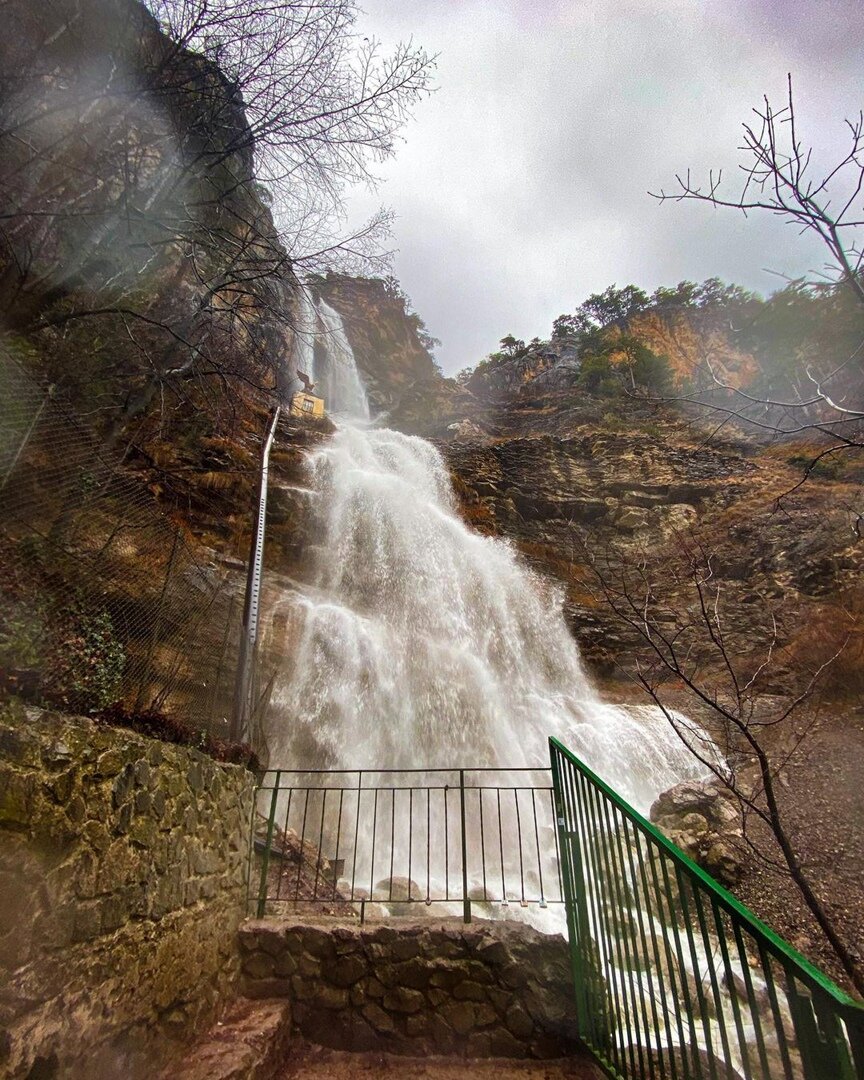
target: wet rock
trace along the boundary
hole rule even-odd
[[[741,858],[737,842],[742,834],[740,809],[734,796],[717,781],[688,781],[672,788],[662,794],[651,807],[650,820],[690,858],[704,869],[723,885],[732,886],[740,881],[742,870]]]

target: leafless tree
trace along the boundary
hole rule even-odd
[[[355,32],[357,8],[353,0],[209,0],[149,0],[148,4],[173,41],[212,60],[240,92],[248,128],[241,138],[256,155],[256,176],[270,188],[275,219],[294,260],[319,266],[340,245],[355,254],[365,250],[364,238],[386,226],[386,216],[377,215],[370,226],[350,238],[337,236],[345,185],[375,181],[371,166],[391,156],[399,131],[417,100],[427,91],[434,59],[408,41],[384,55],[378,42]]]
[[[791,74],[787,78],[787,101],[781,109],[775,109],[766,97],[761,108],[754,108],[756,122],[743,124],[743,142],[740,148],[748,159],[740,166],[744,182],[736,195],[724,194],[722,170],[710,173],[706,184],[694,182],[689,171],[676,177],[678,190],[651,195],[662,201],[694,200],[743,212],[766,211],[799,226],[802,233],[814,232],[826,247],[831,258],[829,274],[854,291],[860,303],[864,304],[864,282],[861,278],[864,255],[860,232],[864,224],[864,112],[853,120],[846,120],[849,136],[848,149],[842,157],[819,176],[812,177],[813,151],[798,138]]]
[[[579,560],[589,567],[595,592],[616,618],[640,643],[627,672],[660,709],[681,739],[704,766],[737,800],[745,827],[755,819],[768,830],[780,855],[775,859],[761,843],[750,843],[760,860],[781,869],[794,884],[855,988],[864,995],[864,970],[813,885],[778,795],[778,781],[817,727],[811,710],[807,709],[823,676],[843,651],[846,640],[801,676],[794,690],[772,706],[766,705],[764,687],[769,676],[775,675],[783,649],[778,617],[766,607],[762,612],[762,625],[736,631],[727,617],[723,584],[715,571],[715,559],[695,536],[680,534],[673,557],[664,557],[661,567],[646,556],[623,559],[613,551],[597,552],[583,535],[576,538]],[[671,688],[682,690],[710,716],[710,739],[683,718],[670,704]],[[754,657],[753,639],[761,642]],[[747,764],[755,762],[755,779]]]
[[[356,6],[348,0],[155,0],[146,7],[134,0],[11,0],[3,7],[8,30],[0,46],[0,300],[7,329],[48,340],[65,372],[75,371],[65,358],[90,334],[112,358],[99,372],[133,373],[126,412],[135,416],[157,395],[180,392],[188,385],[216,400],[218,386],[237,378],[260,388],[270,384],[286,350],[298,267],[367,262],[378,255],[389,217],[383,212],[352,233],[342,232],[341,201],[346,184],[372,181],[371,166],[391,153],[398,129],[428,85],[433,60],[409,43],[388,54],[355,33]]]
[[[709,172],[707,183],[694,180],[689,170],[676,176],[677,189],[652,194],[661,201],[695,201],[742,212],[745,216],[757,211],[773,214],[820,239],[829,257],[827,277],[831,287],[847,290],[864,312],[864,113],[845,121],[848,134],[847,146],[838,158],[818,172],[812,149],[801,140],[796,116],[792,77],[788,74],[786,103],[777,110],[766,97],[761,107],[754,108],[755,122],[743,124],[741,184],[731,192],[721,172]],[[864,407],[853,399],[860,398],[864,335],[864,321],[859,342],[838,362],[826,369],[806,362],[794,382],[800,390],[783,397],[731,385],[707,358],[704,366],[708,381],[678,398],[720,416],[720,429],[733,420],[762,435],[789,438],[813,433],[823,441],[804,470],[804,482],[826,459],[864,448]],[[856,513],[859,531],[862,514]]]

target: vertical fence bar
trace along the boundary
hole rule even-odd
[[[339,801],[336,838],[333,862],[332,899],[336,898],[338,889],[339,863],[339,856],[342,826],[343,805],[344,797],[344,789],[340,789],[339,796]]]
[[[560,762],[558,756],[553,752],[551,757],[553,776],[556,824],[562,865],[562,879],[569,939],[571,943],[570,954],[576,1000],[577,1020],[577,1030],[582,1038],[589,1037],[589,1001],[585,966],[582,959],[582,943],[590,934],[590,926],[585,905],[585,888],[580,846],[576,834],[568,830],[565,809],[565,789],[560,772]]]
[[[625,1055],[630,1057],[631,1075],[635,1075],[636,1066],[629,1014],[629,1005],[623,981],[615,976],[616,961],[618,970],[623,970],[619,941],[613,930],[610,934],[608,907],[601,893],[606,881],[597,854],[591,807],[584,797],[583,778],[576,770],[569,769],[573,792],[576,826],[580,833],[584,860],[590,871],[585,874],[585,887],[591,898],[598,952],[605,962],[606,986],[616,1019],[620,1025],[623,1017],[626,1038],[616,1038],[611,1029],[608,1040],[610,1054],[619,1061],[622,1072],[626,1072]],[[590,941],[585,944],[590,949]]]
[[[466,924],[471,922],[471,903],[468,891],[467,846],[464,769],[459,769],[460,791],[461,840],[462,864],[463,910],[463,920]]]
[[[322,790],[322,797],[321,818],[317,850],[315,877],[313,889],[313,899],[317,899],[318,895],[318,884],[323,856],[322,851],[325,822],[326,802],[328,793],[326,787]]]
[[[360,806],[362,795],[362,782],[363,770],[358,770],[357,793],[357,804],[353,845],[352,862],[351,892],[350,897],[353,901],[356,887],[357,860],[359,835]]]
[[[502,902],[505,907],[508,903],[505,875],[505,868],[503,848],[503,829],[501,809],[501,800],[500,787],[496,787],[497,812],[499,843],[499,863],[501,874],[501,886]]]
[[[478,786],[478,802],[479,816],[480,836],[481,858],[483,890],[483,897],[484,901],[489,900],[487,885],[485,836],[483,806],[483,788]]]
[[[409,813],[408,836],[408,881],[409,901],[411,898],[411,892],[413,884],[412,871],[413,839],[413,799],[414,789],[412,786],[409,790]]]
[[[266,903],[267,889],[267,879],[269,868],[269,860],[274,828],[279,788],[280,772],[277,770],[274,782],[268,821],[264,851],[262,855],[262,862],[257,911],[257,918],[263,918]],[[252,841],[254,847],[254,829]]]
[[[442,790],[443,798],[444,832],[445,868],[445,900],[450,900],[450,877],[449,873],[450,861],[449,828],[448,797],[450,789],[449,785],[445,785]]]

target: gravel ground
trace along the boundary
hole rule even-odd
[[[832,717],[812,739],[802,760],[790,769],[778,795],[782,812],[787,815],[796,847],[815,890],[844,940],[857,953],[859,962],[864,962],[864,717],[858,709],[850,715]],[[853,992],[823,934],[795,888],[759,859],[749,858],[744,879],[735,892],[760,917],[849,992]],[[769,848],[770,842],[755,829],[753,834]]]
[[[596,1067],[584,1060],[568,1059],[549,1061],[517,1061],[506,1059],[417,1058],[375,1053],[350,1053],[333,1051],[307,1045],[300,1050],[276,1080],[381,1080],[461,1080],[468,1078],[472,1080],[602,1080],[602,1075]]]

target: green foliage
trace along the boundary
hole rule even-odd
[[[644,310],[649,304],[649,298],[644,291],[632,284],[619,289],[613,284],[601,293],[591,295],[581,306],[581,310],[596,326],[605,327],[612,325],[623,327],[635,315]]]
[[[788,464],[801,469],[809,475],[829,479],[839,479],[843,471],[842,467],[843,463],[835,456],[825,456],[818,458],[812,454],[797,453],[787,458]]]
[[[668,359],[665,355],[658,354],[634,338],[628,352],[628,362],[633,382],[637,385],[658,393],[666,392],[672,383],[672,370]]]
[[[584,341],[586,336],[611,326],[623,328],[632,317],[648,307],[649,299],[646,293],[632,284],[620,289],[613,285],[600,293],[590,295],[572,315],[561,315],[553,323],[552,339],[558,341]]]
[[[620,392],[620,383],[615,377],[614,369],[608,354],[591,354],[584,357],[580,371],[577,385],[588,393],[599,396],[613,396]]]
[[[0,617],[0,668],[9,671],[38,668],[41,664],[43,655],[45,630],[42,615],[35,604],[26,604],[4,597],[4,608]]]
[[[76,604],[57,614],[63,629],[54,644],[43,679],[46,695],[52,703],[76,712],[93,713],[105,708],[118,698],[126,657],[122,644],[118,640],[109,614],[105,610],[89,611]]]
[[[516,357],[524,355],[528,351],[524,340],[517,339],[512,335],[508,334],[500,340],[501,350],[506,357]]]
[[[553,321],[552,341],[576,341],[591,328],[591,321],[583,311],[578,311],[574,314],[562,314]]]
[[[861,341],[864,336],[864,314],[854,292],[847,286],[813,286],[799,280],[792,282],[757,306],[742,323],[738,336],[741,346],[754,354],[759,366],[759,373],[754,390],[775,398],[790,396],[800,399],[812,398],[815,387],[812,379],[820,380],[836,370],[825,389],[837,401],[850,391],[860,396],[860,361],[850,365],[849,360],[860,356]]]

